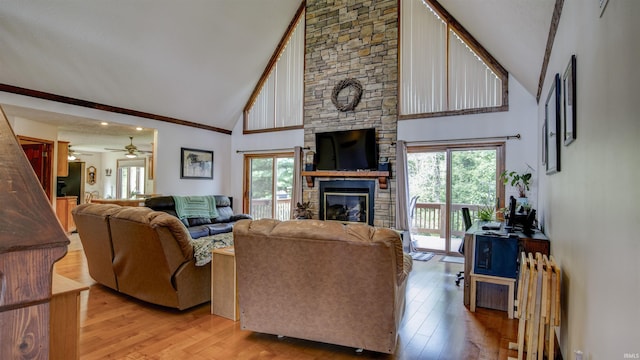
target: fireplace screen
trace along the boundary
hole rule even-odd
[[[344,222],[365,223],[369,223],[369,216],[368,212],[369,206],[369,194],[367,193],[330,192],[324,192],[324,219]]]

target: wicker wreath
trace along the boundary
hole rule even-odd
[[[358,104],[361,98],[363,88],[361,84],[358,80],[352,78],[348,78],[340,81],[333,89],[331,99],[333,103],[338,110],[343,112],[347,111],[354,110]],[[350,103],[346,104],[340,104],[337,98],[340,92],[344,89],[349,87],[354,88],[355,92],[353,99]]]

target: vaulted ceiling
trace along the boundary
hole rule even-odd
[[[233,128],[275,48],[300,4],[300,0],[94,0],[88,1],[66,0],[32,0],[28,1],[3,1],[0,7],[0,83],[132,110],[155,114],[229,130]],[[440,0],[441,4],[535,97],[555,0]],[[9,115],[20,115],[20,108],[12,107]]]

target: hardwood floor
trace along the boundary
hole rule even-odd
[[[279,339],[275,336],[240,330],[240,323],[210,314],[210,303],[182,312],[151,305],[119,294],[94,282],[88,273],[83,250],[72,250],[55,265],[55,272],[90,286],[90,291],[84,291],[81,296],[81,320],[80,353],[82,359],[264,359],[431,359],[506,359],[517,354],[508,350],[508,342],[517,340],[517,320],[508,320],[505,312],[479,308],[476,313],[471,313],[462,304],[463,287],[455,287],[455,274],[463,269],[461,264],[440,262],[441,254],[426,262],[415,261],[407,289],[407,305],[399,336],[398,346],[394,356],[366,351],[356,355],[355,349],[290,338]]]

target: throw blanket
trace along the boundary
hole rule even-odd
[[[215,197],[211,195],[206,196],[173,196],[175,204],[175,210],[180,220],[187,218],[216,218],[218,215],[216,206]]]
[[[194,248],[194,256],[196,260],[196,266],[203,266],[210,262],[212,258],[211,250],[218,248],[233,246],[233,233],[231,232],[198,238],[198,239],[191,240]]]

